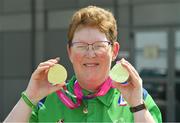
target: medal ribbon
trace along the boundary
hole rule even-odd
[[[72,109],[76,108],[80,106],[83,99],[91,99],[98,96],[103,96],[108,92],[110,88],[115,88],[112,85],[112,80],[109,76],[105,81],[100,87],[96,93],[94,94],[89,95],[85,96],[83,95],[82,90],[82,89],[76,79],[76,82],[75,80],[74,88],[74,92],[76,99],[76,103],[75,103],[64,94],[66,93],[63,93],[63,90],[60,90],[56,91],[56,93],[61,101],[69,108]],[[68,91],[66,90],[68,89],[64,88],[65,91]]]

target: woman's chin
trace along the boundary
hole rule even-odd
[[[87,77],[89,76],[86,77],[82,80],[89,82],[94,82],[98,81],[98,78],[94,77]]]

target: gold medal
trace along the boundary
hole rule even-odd
[[[123,83],[127,81],[129,77],[129,73],[128,73],[127,69],[122,66],[121,63],[116,63],[111,70],[109,76],[110,74],[111,79],[115,81],[116,82]]]
[[[51,84],[55,85],[65,81],[67,77],[67,72],[65,68],[61,65],[60,64],[56,64],[50,68],[48,72],[48,80]]]

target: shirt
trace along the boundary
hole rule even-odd
[[[111,88],[107,93],[106,95],[93,98],[94,99],[83,100],[81,104],[78,108],[72,109],[70,109],[64,105],[56,94],[57,93],[53,93],[47,96],[44,102],[39,102],[38,107],[33,111],[31,116],[29,120],[29,122],[114,122],[112,123],[121,122],[134,122],[133,113],[130,112],[129,108],[130,108],[128,104],[126,104],[122,97],[120,92],[115,88]],[[162,122],[161,113],[159,109],[155,103],[152,98],[147,92],[145,89],[143,92],[143,96],[145,104],[147,108],[153,117],[156,122],[158,123]],[[71,77],[73,78],[68,82],[67,87],[68,90],[72,93],[73,93],[73,89],[74,83],[76,79],[75,77]],[[89,92],[85,90],[83,90],[84,95],[87,95]],[[75,103],[75,99],[69,96],[69,98],[71,98]]]

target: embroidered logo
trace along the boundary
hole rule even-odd
[[[121,94],[118,100],[118,105],[121,106],[126,106],[127,104],[127,103],[122,96]]]

